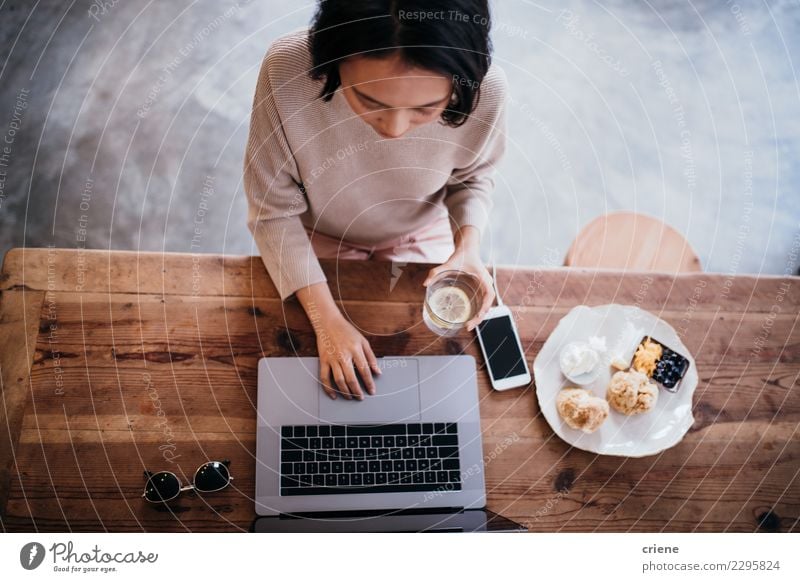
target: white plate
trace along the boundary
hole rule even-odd
[[[632,306],[611,304],[596,307],[578,306],[571,310],[559,323],[538,354],[533,365],[537,397],[542,413],[556,434],[573,447],[600,454],[633,457],[652,455],[678,444],[693,423],[692,398],[698,382],[695,361],[671,326],[651,313]],[[560,349],[570,341],[587,340],[591,336],[605,336],[608,350],[602,359],[603,368],[596,381],[584,387],[596,396],[604,398],[612,373],[617,371],[606,365],[615,354],[629,362],[638,343],[645,335],[663,343],[688,359],[690,365],[676,393],[671,393],[660,387],[656,406],[650,412],[628,417],[611,408],[607,419],[596,432],[589,434],[570,428],[562,419],[556,409],[556,394],[565,386],[573,385],[562,374],[559,364]]]

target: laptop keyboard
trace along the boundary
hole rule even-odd
[[[461,489],[457,423],[413,423],[407,424],[364,425],[306,425],[281,427],[281,479],[280,492],[281,496],[434,491],[452,491]]]

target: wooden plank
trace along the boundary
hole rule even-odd
[[[796,479],[798,450],[794,423],[746,423],[713,427],[704,433],[692,432],[678,445],[658,455],[637,459],[606,457],[572,449],[557,437],[539,439],[515,435],[513,430],[502,436],[484,436],[484,445],[499,453],[486,459],[489,501],[494,510],[520,520],[536,531],[648,531],[686,531],[696,527],[705,531],[754,531],[759,528],[755,518],[767,506],[780,518],[783,530],[796,528],[795,522],[800,510],[800,484]],[[707,513],[711,518],[707,521],[699,519]]]
[[[277,298],[277,293],[259,257],[62,249],[13,249],[6,254],[4,280],[0,282],[0,289],[48,290],[48,284],[54,291],[226,297]],[[636,273],[568,268],[507,267],[498,271],[498,285],[507,304],[514,306],[570,307],[580,304],[596,305],[616,301],[640,306],[657,314],[664,309],[692,313],[705,310],[725,311],[769,312],[784,305],[800,305],[800,285],[797,278],[740,275],[734,276],[704,273],[675,275],[652,273]],[[338,300],[395,301],[421,305],[424,290],[421,285],[432,265],[419,263],[403,264],[393,278],[391,264],[373,261],[340,261],[324,259],[321,263],[333,293]],[[48,281],[48,264],[51,274]]]
[[[12,477],[14,473],[15,454],[29,392],[29,376],[34,355],[39,323],[39,315],[44,297],[43,292],[3,291],[0,295],[0,394],[2,394],[2,406],[0,406],[0,528],[4,528],[4,511],[10,491]]]
[[[201,333],[209,350],[247,349],[253,339],[266,341],[276,349],[310,355],[315,352],[314,338],[308,320],[299,305],[282,304],[279,300],[260,299],[256,302],[241,298],[201,298],[178,296],[171,297],[64,293],[53,293],[59,307],[58,319],[58,341],[73,350],[76,346],[112,355],[108,347],[171,342],[179,351],[184,344],[196,345]],[[754,362],[794,362],[800,359],[797,325],[800,320],[799,314],[788,309],[771,316],[760,313],[724,311],[693,312],[687,317],[684,311],[662,310],[660,316],[673,325],[689,349],[696,354],[698,361],[717,359],[721,356]],[[463,333],[450,340],[434,336],[421,322],[421,304],[381,303],[347,300],[342,303],[345,313],[378,346],[385,346],[399,350],[391,354],[403,353],[402,347],[413,343],[414,353],[428,348],[428,353],[453,352],[476,342],[473,334]],[[512,308],[526,347],[538,349],[561,318],[569,311],[570,307],[518,307]]]
[[[524,521],[533,530],[588,531],[601,525],[604,531],[685,531],[699,525],[701,530],[755,531],[764,506],[781,518],[782,527],[790,529],[800,510],[796,484],[790,491],[782,484],[791,483],[796,470],[796,450],[790,454],[785,448],[796,426],[785,424],[744,428],[738,437],[730,439],[727,429],[715,439],[691,433],[683,443],[655,458],[625,459],[598,456],[571,449],[559,439],[516,438],[514,434],[484,439],[489,508]],[[201,432],[194,440],[188,431],[176,440],[181,455],[174,465],[166,464],[154,443],[136,443],[136,455],[129,454],[130,446],[118,441],[84,442],[71,440],[39,446],[26,447],[23,459],[33,486],[26,487],[25,497],[14,498],[8,512],[12,520],[30,519],[46,529],[67,529],[63,515],[81,517],[68,523],[73,530],[109,529],[123,531],[147,527],[146,520],[164,518],[162,526],[171,530],[246,529],[253,518],[252,497],[254,487],[252,452],[254,438],[231,433],[224,441],[208,441]],[[188,477],[202,460],[219,455],[231,459],[237,488],[204,498],[189,495],[173,508],[179,514],[174,518],[140,501],[143,468],[166,467]],[[209,511],[225,510],[216,522],[207,523]],[[715,518],[698,524],[698,508]],[[35,507],[35,515],[25,513]]]
[[[16,496],[9,501],[7,527],[15,531],[28,529],[32,526],[45,531],[193,531],[246,530],[252,522],[254,515],[253,493],[255,464],[251,455],[256,445],[253,438],[220,444],[193,439],[177,441],[177,456],[172,463],[163,457],[157,446],[138,443],[72,442],[51,443],[46,447],[26,447],[20,462],[29,472],[25,496]],[[207,459],[231,460],[232,486],[220,492],[203,496],[187,492],[168,507],[151,505],[141,498],[145,481],[143,470],[169,470],[177,473],[184,482],[189,481],[197,467]]]

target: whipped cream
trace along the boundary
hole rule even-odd
[[[593,372],[599,363],[600,358],[597,350],[593,349],[589,344],[580,342],[573,342],[564,347],[560,356],[560,363],[562,371],[567,377],[574,377]]]
[[[606,340],[605,336],[592,336],[588,338],[588,343],[591,348],[602,354],[607,351]]]

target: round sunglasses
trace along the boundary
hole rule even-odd
[[[147,501],[153,503],[162,503],[170,501],[176,498],[184,491],[194,490],[200,493],[210,493],[222,490],[229,485],[233,478],[228,470],[229,460],[208,462],[198,468],[190,485],[182,486],[180,481],[176,474],[166,471],[154,473],[145,470],[144,474],[147,479],[142,497]]]

